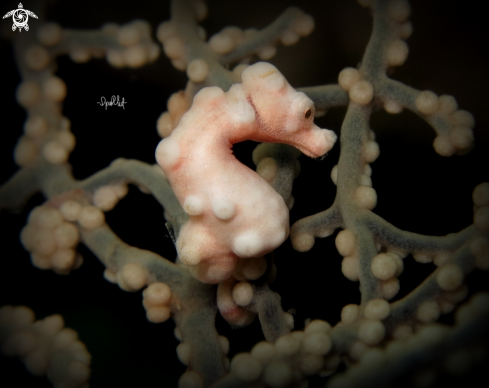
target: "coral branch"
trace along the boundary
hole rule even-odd
[[[266,47],[274,47],[277,41],[281,39],[284,44],[293,44],[299,40],[299,36],[308,35],[312,30],[314,26],[313,21],[310,21],[310,16],[306,15],[299,8],[291,7],[284,11],[277,19],[262,30],[252,32],[249,37],[244,37],[243,42],[239,44],[230,52],[223,55],[220,59],[220,63],[224,65],[236,62],[253,54],[258,54],[261,59],[269,59],[274,53],[274,51],[270,53],[263,51]]]
[[[447,251],[453,251],[459,247],[477,232],[474,225],[468,227],[457,233],[446,236],[427,236],[401,230],[392,225],[377,215],[370,213],[365,217],[363,221],[374,234],[376,238],[382,245],[394,248],[398,248],[405,252],[414,252],[433,253]]]
[[[274,342],[280,337],[290,332],[293,327],[293,318],[290,314],[283,312],[280,302],[280,300],[276,293],[272,292],[267,285],[264,285],[256,288],[253,304],[249,308],[257,313],[261,324],[264,335],[267,341]]]
[[[156,165],[152,166],[136,160],[131,160],[117,159],[110,166],[105,169],[101,170],[92,176],[76,184],[76,188],[82,189],[88,193],[93,193],[101,187],[113,184],[127,183],[131,183],[136,185],[146,193],[151,193],[160,204],[172,215],[177,216],[183,213],[182,209],[174,195],[172,190],[162,170]]]
[[[21,207],[28,199],[40,189],[38,181],[37,182],[38,169],[34,167],[24,168],[20,170],[15,174],[6,182],[0,186],[0,208],[7,209],[13,209]]]
[[[343,106],[347,106],[349,102],[348,93],[344,90],[338,85],[323,85],[319,86],[298,88],[297,90],[302,92],[306,94],[314,103],[316,108],[316,114],[324,113],[330,108]]]
[[[314,244],[314,238],[322,238],[331,235],[339,227],[343,226],[343,222],[341,217],[341,213],[336,205],[333,206],[322,212],[303,218],[292,225],[291,230],[291,238],[294,249],[303,252],[310,250]]]

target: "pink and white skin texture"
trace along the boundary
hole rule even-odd
[[[233,85],[227,93],[218,87],[207,87],[197,93],[189,110],[183,116],[171,135],[161,141],[156,150],[156,159],[168,178],[176,196],[190,219],[181,227],[176,243],[179,259],[188,266],[193,276],[205,283],[219,283],[230,277],[235,267],[237,260],[263,256],[283,243],[289,235],[289,211],[282,197],[258,174],[238,161],[232,153],[232,144],[247,140],[284,143],[294,146],[307,155],[314,158],[322,156],[331,149],[337,138],[333,131],[321,129],[314,124],[314,104],[304,93],[295,91],[280,72],[272,64],[261,62],[245,68],[241,77],[242,83]]]

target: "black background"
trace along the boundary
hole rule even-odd
[[[417,89],[455,95],[460,107],[474,113],[476,146],[467,156],[440,157],[433,150],[434,131],[410,111],[393,116],[381,111],[373,115],[371,123],[381,150],[380,158],[373,165],[373,183],[378,195],[378,204],[374,211],[399,228],[428,235],[442,235],[459,230],[472,223],[472,189],[481,182],[488,181],[489,141],[488,123],[489,83],[488,36],[484,3],[472,1],[411,1],[414,31],[408,42],[410,52],[407,62],[391,76]],[[172,321],[156,325],[146,321],[140,293],[128,293],[102,279],[103,267],[84,246],[78,247],[85,259],[83,266],[68,276],[61,276],[32,267],[27,252],[21,247],[18,236],[31,208],[42,203],[44,198],[37,194],[20,213],[2,212],[0,219],[0,304],[27,305],[34,309],[39,318],[61,312],[68,327],[75,329],[93,356],[91,387],[176,387],[179,375],[186,369],[176,358]],[[57,75],[65,80],[69,91],[62,111],[71,121],[78,145],[70,158],[76,179],[82,179],[105,167],[117,157],[132,158],[154,163],[154,150],[159,140],[155,124],[170,94],[185,87],[186,75],[174,69],[163,54],[156,62],[140,69],[113,69],[103,60],[93,60],[86,64],[75,64],[67,57],[59,57]],[[228,25],[263,28],[290,5],[297,5],[315,18],[316,28],[313,34],[291,47],[280,47],[272,61],[295,87],[335,83],[340,69],[358,64],[368,40],[372,22],[368,11],[353,1],[258,1],[234,2],[209,0],[209,16],[203,23],[209,36]],[[334,236],[319,240],[308,254],[295,252],[288,241],[276,251],[278,277],[271,287],[281,294],[284,310],[295,309],[296,329],[302,329],[305,318],[322,318],[335,325],[344,304],[359,302],[358,284],[348,281],[341,273],[341,258],[335,249]],[[98,28],[105,22],[125,23],[137,18],[148,20],[155,30],[159,23],[170,18],[168,1],[140,1],[127,3],[113,1],[55,2],[47,8],[47,19],[56,21],[66,28]],[[152,198],[131,187],[128,196],[112,211],[106,214],[109,224],[124,241],[135,246],[152,250],[172,260],[176,253],[165,228],[160,205]],[[0,182],[4,182],[16,169],[11,154],[27,114],[14,100],[15,89],[20,80],[9,43],[2,39],[0,47],[2,70],[1,101]],[[291,222],[326,209],[333,202],[336,190],[330,179],[331,167],[337,163],[340,148],[336,146],[323,161],[301,157],[302,171],[294,186],[295,205],[291,213]],[[219,316],[216,325],[219,332],[231,340],[231,355],[244,351],[263,338],[257,322],[242,330],[231,330]],[[8,376],[15,378],[15,387],[23,382],[34,387],[50,386],[45,378],[31,377],[18,360],[1,358],[2,384],[7,387]],[[400,276],[402,298],[435,268],[430,264],[418,264],[409,257],[405,261],[405,272]],[[315,121],[318,125],[339,132],[346,109],[340,108]],[[477,271],[467,279],[471,292],[488,288],[488,274]],[[101,96],[109,97],[116,94],[128,101],[124,108],[110,107],[106,110],[97,104]],[[235,147],[238,159],[251,166],[251,151],[255,144],[246,142]],[[1,13],[17,7],[2,6]],[[1,21],[3,28],[11,22],[7,19]],[[39,21],[30,18],[31,26]]]

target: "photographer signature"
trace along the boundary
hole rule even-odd
[[[125,109],[124,104],[127,104],[127,101],[126,103],[123,96],[122,101],[119,100],[119,95],[117,95],[117,97],[113,95],[110,101],[107,101],[105,97],[102,96],[100,102],[98,102],[96,103],[101,105],[99,106],[105,106],[105,110],[107,110],[107,106],[114,106],[123,107],[123,109]]]

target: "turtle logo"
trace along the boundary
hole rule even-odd
[[[6,17],[12,16],[13,20],[12,30],[15,31],[17,27],[20,33],[23,27],[27,31],[30,29],[27,23],[29,16],[31,16],[37,19],[39,17],[32,12],[28,10],[24,9],[22,3],[18,3],[18,9],[9,12],[3,16],[3,19],[8,18]]]

